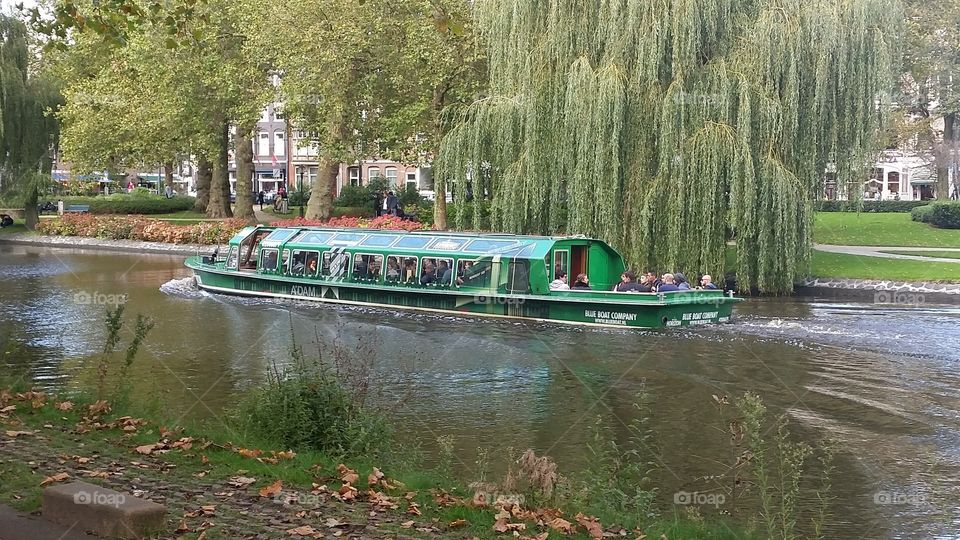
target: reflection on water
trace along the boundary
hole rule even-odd
[[[128,295],[130,312],[146,312],[158,322],[134,367],[137,395],[159,397],[172,412],[214,417],[260,380],[270,362],[286,360],[292,329],[309,351],[315,335],[367,340],[374,350],[387,401],[408,394],[394,416],[402,431],[429,447],[441,434],[454,436],[464,475],[470,476],[478,446],[497,450],[531,447],[556,458],[562,471],[584,466],[591,431],[597,421],[624,443],[636,393],[645,386],[653,400],[653,421],[662,455],[662,492],[666,501],[676,489],[697,490],[697,478],[722,473],[716,462],[730,463],[730,447],[710,394],[739,395],[748,390],[761,394],[772,413],[787,412],[797,436],[813,443],[825,437],[838,441],[833,536],[863,538],[952,536],[958,528],[956,497],[960,475],[960,403],[955,389],[960,388],[960,307],[955,304],[897,308],[828,299],[753,300],[740,306],[735,324],[690,330],[638,332],[435,316],[385,310],[233,298],[197,292],[180,258],[0,246],[0,301],[5,313],[0,342],[5,344],[5,370],[18,370],[46,386],[76,385],[83,360],[102,349],[104,306],[82,300]]]

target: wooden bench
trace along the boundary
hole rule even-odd
[[[78,481],[48,487],[43,491],[42,502],[42,516],[46,519],[59,524],[105,537],[130,539],[145,538],[163,529],[165,524],[166,510],[164,506],[159,504],[89,483]]]
[[[89,213],[90,209],[90,205],[69,205],[64,208],[64,213]]]

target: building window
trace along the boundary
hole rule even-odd
[[[390,187],[396,187],[397,185],[398,172],[396,168],[392,167],[385,168],[385,175]]]
[[[891,193],[900,193],[900,173],[896,172],[890,172],[888,175],[888,191]]]
[[[419,188],[417,180],[416,173],[407,173],[406,176],[406,185],[405,183],[407,189],[415,189]]]
[[[269,148],[269,134],[262,131],[258,133],[257,142],[257,150],[258,156],[265,157],[270,155]]]
[[[348,170],[349,181],[351,186],[360,186],[360,171],[359,167],[349,167]]]
[[[284,131],[278,130],[274,132],[274,155],[279,156],[285,156],[285,136]]]
[[[373,180],[373,179],[381,177],[380,169],[377,167],[370,167],[368,170],[368,180]]]

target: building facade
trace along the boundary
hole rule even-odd
[[[919,201],[936,199],[938,195],[936,168],[929,158],[914,152],[898,150],[886,150],[880,154],[878,159],[871,169],[869,176],[863,183],[862,199],[871,201],[890,200]],[[828,171],[825,178],[823,198],[827,200],[844,200],[848,198],[837,186],[835,173]],[[951,168],[949,176],[950,191],[946,196],[955,196],[957,192],[957,176]]]

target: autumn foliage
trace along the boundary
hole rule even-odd
[[[399,217],[389,215],[374,218],[346,217],[336,217],[325,221],[321,220],[311,220],[298,218],[290,220],[285,220],[272,223],[273,226],[290,227],[301,227],[310,226],[344,228],[358,228],[388,230],[397,230],[410,231],[421,230],[425,228],[424,224],[418,222],[400,219]]]
[[[208,245],[226,243],[233,235],[248,223],[244,219],[231,219],[220,221],[207,221],[189,225],[178,225],[163,221],[149,219],[139,216],[98,216],[87,214],[67,214],[57,219],[41,221],[37,229],[42,235],[90,237],[115,240],[131,240],[177,244],[199,244]]]

